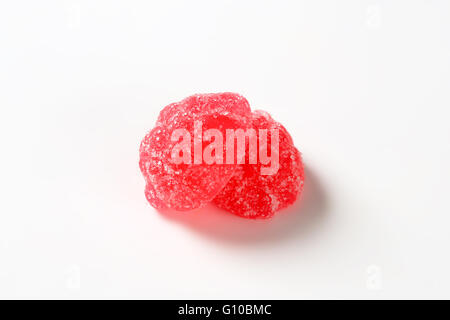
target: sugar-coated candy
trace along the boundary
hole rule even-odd
[[[252,126],[259,137],[260,133],[259,129],[267,129],[268,137],[271,137],[271,130],[277,130],[279,137],[279,145],[275,153],[279,150],[278,159],[279,168],[274,174],[269,174],[265,175],[261,174],[261,167],[264,167],[259,160],[256,164],[251,164],[247,161],[237,167],[231,178],[219,194],[214,198],[213,203],[219,207],[239,216],[247,218],[271,218],[275,212],[295,202],[297,198],[302,191],[304,180],[304,175],[303,166],[300,153],[294,145],[291,137],[285,128],[279,123],[273,120],[269,114],[263,111],[254,111],[252,114]],[[267,142],[268,149],[271,149],[271,138]],[[258,139],[258,149],[262,148]],[[248,153],[249,148],[245,151]],[[248,161],[248,154],[246,156]]]
[[[203,140],[202,132],[212,129],[218,130],[224,137],[227,129],[248,128],[251,123],[251,113],[249,105],[245,98],[235,93],[219,93],[217,94],[199,94],[191,96],[179,102],[168,105],[160,113],[156,125],[145,137],[141,142],[139,165],[146,182],[145,196],[150,204],[157,209],[169,208],[182,211],[202,207],[212,200],[225,186],[237,167],[237,163],[206,163],[196,158],[198,151],[202,154],[205,149],[205,144],[200,145],[201,150],[196,150],[195,139]],[[185,130],[190,136],[194,142],[186,141],[180,135],[181,143],[189,153],[180,152],[185,159],[190,158],[188,162],[175,162],[172,153],[175,148],[180,145],[180,140],[174,140],[173,135],[177,129]],[[227,151],[224,143],[223,152]],[[201,127],[196,127],[199,122]]]

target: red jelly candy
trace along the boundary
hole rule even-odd
[[[197,94],[176,103],[170,104],[161,111],[155,127],[146,136],[141,143],[140,150],[140,168],[146,180],[145,195],[150,204],[158,209],[169,208],[177,210],[189,210],[201,207],[208,203],[221,191],[233,174],[238,164],[230,164],[215,162],[204,162],[203,155],[208,144],[203,143],[203,132],[213,129],[225,136],[227,129],[248,128],[251,122],[251,113],[249,105],[246,99],[238,94],[230,93],[221,93],[217,94]],[[210,155],[218,156],[214,150]],[[223,144],[223,152],[225,152],[225,144]],[[179,160],[174,160],[174,155]]]
[[[248,143],[246,150],[246,160],[244,164],[239,165],[231,178],[221,192],[217,195],[213,201],[217,206],[237,215],[247,218],[269,218],[277,211],[295,202],[303,187],[304,175],[300,152],[295,147],[291,137],[285,128],[279,123],[273,120],[267,112],[255,110],[252,114],[252,126],[258,137],[258,151],[265,147],[259,139],[262,133],[259,129],[267,129],[267,139],[261,139],[267,142],[267,150],[272,150],[271,157],[272,161],[278,160],[278,171],[272,170],[271,174],[262,174],[261,169],[268,166],[261,163],[260,153],[256,164],[249,164]],[[272,139],[276,131],[278,134],[279,146],[272,149]],[[272,152],[278,152],[278,157]]]

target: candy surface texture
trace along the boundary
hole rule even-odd
[[[251,122],[251,113],[249,105],[246,99],[238,94],[230,93],[220,93],[218,94],[199,94],[191,96],[179,102],[168,105],[161,111],[155,126],[145,137],[141,143],[140,150],[140,168],[146,182],[145,196],[150,204],[157,209],[169,208],[181,211],[189,210],[202,207],[212,200],[224,187],[235,171],[237,164],[216,163],[208,164],[204,162],[196,163],[194,157],[195,152],[193,140],[197,137],[200,141],[203,137],[201,132],[195,131],[194,124],[201,122],[203,132],[209,129],[217,129],[225,136],[226,129],[248,128]],[[181,140],[172,141],[172,135],[176,129],[186,130],[190,135],[191,163],[178,163],[174,162],[171,154],[172,150]],[[207,144],[203,144],[202,151]]]
[[[278,171],[274,174],[264,175],[261,174],[261,164],[259,160],[257,164],[249,164],[248,160],[245,164],[239,165],[232,177],[224,188],[216,197],[213,201],[217,206],[242,217],[249,218],[271,218],[275,212],[295,202],[303,187],[304,177],[304,171],[300,153],[294,145],[291,137],[285,128],[279,123],[273,120],[269,114],[260,110],[252,112],[252,125],[259,137],[259,129],[278,130],[279,134],[279,153],[278,157],[279,165]],[[270,151],[271,140],[268,139],[268,148]]]
[[[239,94],[231,93],[218,93],[216,94],[197,94],[167,106],[161,111],[154,128],[143,139],[140,146],[140,168],[146,181],[145,196],[149,203],[157,209],[172,209],[184,211],[200,208],[211,202],[217,206],[239,216],[252,219],[272,217],[276,212],[294,203],[303,189],[304,173],[301,155],[294,145],[291,136],[283,126],[277,122],[266,112],[258,110],[252,112],[246,99]],[[232,149],[232,161],[229,161],[228,153]],[[227,139],[230,131],[234,134],[231,139]],[[239,133],[245,133],[239,137]]]

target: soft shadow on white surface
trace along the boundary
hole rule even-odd
[[[309,168],[305,168],[305,185],[303,193],[297,201],[291,206],[277,213],[272,219],[264,220],[254,220],[241,218],[229,213],[214,206],[210,205],[204,208],[187,212],[178,212],[169,210],[159,211],[161,216],[174,222],[182,224],[203,236],[222,242],[226,242],[240,244],[251,243],[274,242],[287,240],[300,237],[306,237],[317,229],[327,217],[327,199],[325,191],[320,184],[313,172]]]

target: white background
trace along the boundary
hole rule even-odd
[[[449,108],[450,104],[450,2],[442,0],[402,1],[69,1],[3,1],[0,5],[0,137],[1,147],[0,186],[0,298],[268,298],[450,298],[450,206],[448,195],[450,188]],[[306,168],[306,189],[303,200],[269,221],[249,221],[209,207],[195,212],[163,215],[150,207],[144,196],[144,181],[138,167],[138,148],[141,139],[153,125],[160,109],[193,93],[232,91],[245,95],[253,108],[265,109],[286,126],[303,155]]]

